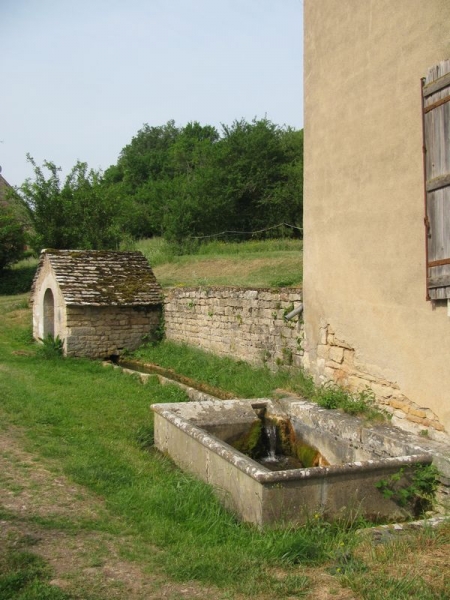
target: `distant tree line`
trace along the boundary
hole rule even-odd
[[[177,128],[173,120],[160,127],[144,126],[122,151],[117,164],[106,171],[105,182],[116,186],[122,196],[133,200],[133,212],[128,223],[130,233],[136,237],[162,236],[170,241],[180,242],[189,237],[213,235],[226,230],[241,231],[256,231],[284,221],[301,227],[302,212],[303,150],[303,132],[280,127],[263,118],[249,123],[244,120],[236,121],[229,127],[224,125],[220,134],[213,126],[190,123],[183,128]]]
[[[26,244],[25,228],[28,221],[27,215],[23,205],[14,190],[0,175],[0,271],[21,258]]]
[[[37,251],[44,247],[63,248],[118,248],[125,239],[160,236],[180,246],[190,239],[216,235],[226,231],[238,232],[230,235],[240,240],[240,232],[261,232],[255,236],[301,235],[303,191],[303,131],[276,125],[267,119],[235,121],[231,126],[222,125],[220,132],[214,127],[193,122],[180,128],[172,120],[161,126],[144,125],[121,152],[118,161],[103,173],[88,168],[86,163],[78,162],[62,182],[59,169],[53,162],[45,161],[42,168],[28,155],[34,170],[34,179],[28,179],[17,190],[28,211],[30,223],[29,232],[30,244]],[[287,229],[269,228],[284,222],[295,227]]]

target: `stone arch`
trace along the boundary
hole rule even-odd
[[[43,339],[46,339],[49,335],[53,338],[55,335],[55,319],[54,298],[52,290],[48,287],[44,294],[43,303]]]

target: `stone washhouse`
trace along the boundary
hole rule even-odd
[[[46,249],[41,252],[40,260],[32,286],[33,332],[34,339],[59,338],[64,342],[64,355],[76,357],[105,358],[118,357],[123,351],[136,349],[145,340],[155,335],[160,325],[163,300],[162,291],[145,257],[139,252],[96,251],[92,250],[58,250]]]

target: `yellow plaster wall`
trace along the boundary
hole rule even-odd
[[[391,383],[412,406],[426,408],[450,433],[450,319],[445,305],[433,305],[425,300],[425,251],[420,78],[426,75],[428,67],[450,56],[450,0],[304,0],[305,53],[304,84],[305,102],[304,263],[304,285],[306,365],[322,380],[331,377],[326,355],[317,356],[328,326],[336,337],[352,349],[355,368],[372,379]]]

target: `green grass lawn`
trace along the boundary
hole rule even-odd
[[[54,516],[40,521],[48,528],[70,528],[74,531],[94,531],[133,538],[124,551],[128,560],[137,561],[175,581],[197,581],[204,585],[217,586],[223,598],[246,597],[275,598],[314,598],[325,577],[329,589],[335,589],[338,597],[346,587],[354,590],[357,598],[390,598],[445,599],[449,581],[430,560],[429,552],[449,553],[450,529],[417,533],[407,547],[392,544],[384,549],[390,558],[364,544],[355,532],[358,523],[329,524],[316,517],[306,526],[298,529],[275,527],[261,531],[240,522],[222,507],[209,487],[177,469],[170,460],[153,449],[151,403],[187,400],[176,386],[162,386],[153,380],[144,386],[136,379],[104,367],[97,362],[79,359],[45,358],[30,338],[30,314],[23,296],[0,297],[0,306],[3,316],[0,321],[0,433],[16,426],[26,435],[27,447],[44,463],[56,464],[69,479],[104,501],[105,511],[91,518],[69,521]],[[415,563],[427,560],[427,571],[417,570],[405,576],[405,556],[412,548]],[[0,586],[2,581],[1,564],[9,574],[9,554],[0,565]],[[6,511],[2,511],[2,519],[14,518]],[[394,561],[404,568],[391,569]],[[271,388],[275,379],[264,384]],[[19,594],[4,597],[23,598]]]
[[[300,286],[302,281],[302,241],[289,239],[281,240],[250,241],[239,243],[211,242],[194,249],[194,253],[179,256],[173,253],[173,248],[159,238],[137,241],[136,248],[144,253],[154,270],[156,277],[163,287],[172,286],[229,285],[264,288],[269,287]]]
[[[122,557],[171,582],[196,582],[203,586],[215,586],[217,598],[335,598],[444,600],[450,596],[447,566],[450,559],[450,526],[413,532],[408,538],[376,546],[354,530],[363,523],[327,523],[313,516],[309,525],[298,529],[275,527],[261,531],[240,522],[222,507],[209,487],[181,471],[153,448],[153,417],[149,407],[151,403],[186,401],[184,393],[174,386],[162,386],[152,379],[147,385],[91,360],[48,358],[31,339],[31,316],[27,300],[36,260],[27,260],[0,278],[0,438],[18,431],[25,450],[32,453],[36,466],[59,473],[102,503],[103,509],[85,517],[31,514],[24,518],[0,504],[0,520],[7,525],[21,522],[56,535],[106,535],[117,541]],[[138,243],[164,285],[228,284],[266,287],[301,284],[301,243],[293,240],[223,244],[216,242],[203,246],[190,256],[176,256],[160,239]],[[143,348],[135,354],[141,360],[154,362],[242,397],[268,397],[278,388],[288,389],[307,396],[329,408],[340,406],[354,413],[363,410],[366,398],[350,397],[328,387],[319,392],[303,374],[254,368],[245,364],[165,342]],[[50,587],[51,564],[36,558],[32,547],[22,550],[9,539],[0,548],[0,598],[7,600],[105,600],[111,596]],[[0,484],[14,496],[21,486],[0,475]]]

